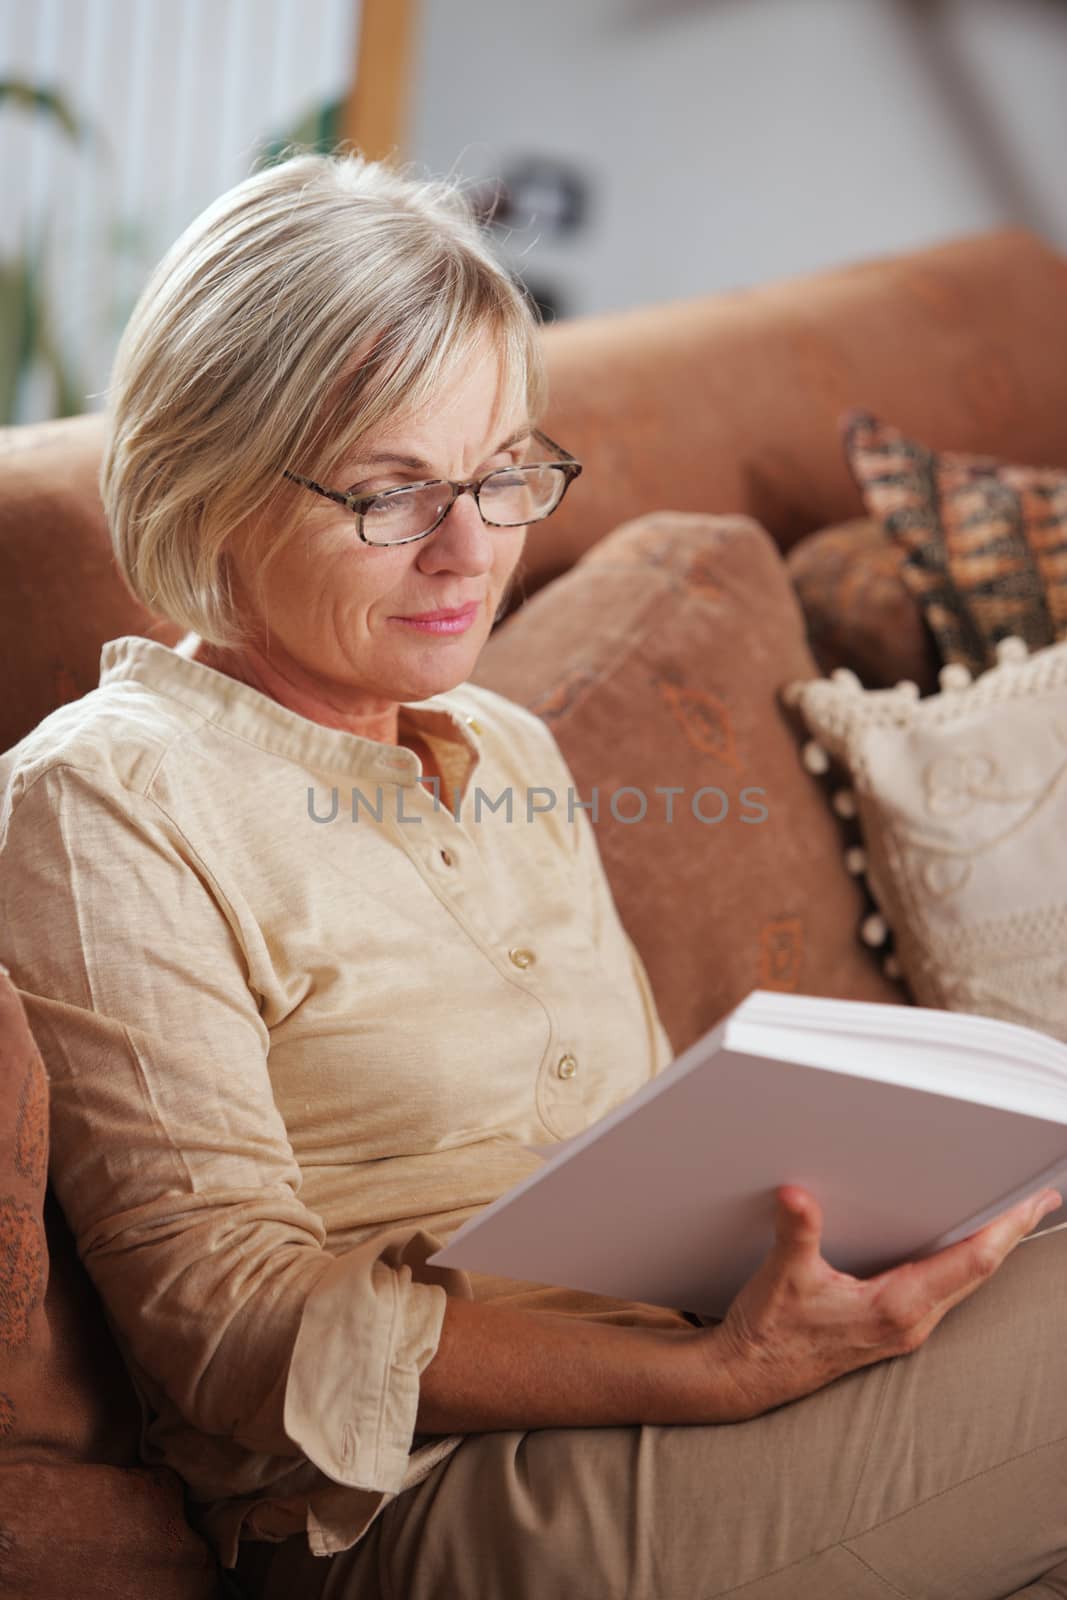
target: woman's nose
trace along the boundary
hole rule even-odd
[[[419,564],[427,571],[439,570],[446,567],[473,575],[488,570],[494,565],[493,532],[484,522],[472,492],[458,495],[436,531],[423,545],[424,558]]]

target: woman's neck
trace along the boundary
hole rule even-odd
[[[401,731],[399,727],[399,704],[393,704],[373,715],[347,715],[304,693],[265,659],[251,652],[225,651],[191,634],[181,641],[181,653],[205,666],[245,683],[290,709],[323,725],[354,733],[359,736],[411,749],[419,758],[422,765],[422,783],[443,782],[443,774],[427,741],[414,731]]]
[[[369,709],[352,710],[338,703],[297,669],[288,670],[253,647],[228,650],[200,640],[185,654],[202,664],[250,686],[289,709],[319,724],[387,744],[401,744],[398,725],[399,703],[382,700],[374,702]]]

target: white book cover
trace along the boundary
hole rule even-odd
[[[756,991],[641,1090],[575,1138],[548,1149],[544,1166],[465,1224],[431,1262],[720,1317],[774,1244],[775,1188],[784,1183],[803,1185],[818,1198],[824,1213],[823,1255],[835,1268],[864,1278],[965,1237],[1009,1205],[1048,1184],[1067,1190],[1067,1046],[1028,1027],[964,1013]],[[1064,1212],[1053,1212],[1043,1227],[1055,1226]]]

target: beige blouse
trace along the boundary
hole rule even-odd
[[[470,685],[401,709],[401,733],[420,732],[445,775],[444,796],[429,792],[415,752],[324,727],[191,658],[195,635],[176,650],[133,636],[103,646],[99,688],[55,712],[0,760],[0,952],[21,992],[51,1078],[53,1186],[101,1296],[143,1405],[143,1456],[178,1470],[198,1520],[230,1567],[241,1536],[277,1538],[306,1529],[312,1550],[325,1555],[353,1545],[388,1499],[425,1476],[461,1439],[414,1435],[420,1376],[437,1346],[447,1293],[620,1322],[683,1326],[680,1314],[424,1265],[426,1258],[468,1217],[538,1165],[528,1148],[579,1132],[661,1070],[672,1056],[640,960],[619,921],[572,775],[544,722],[490,691]]]

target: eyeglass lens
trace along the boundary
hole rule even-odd
[[[546,464],[504,469],[489,475],[484,481],[478,495],[481,512],[487,522],[504,526],[520,526],[548,515],[558,503],[566,484],[565,474],[555,465]],[[428,531],[442,518],[450,503],[451,493],[446,484],[428,484],[388,491],[369,504],[363,512],[363,533],[365,538],[375,543],[389,543],[412,538]]]

